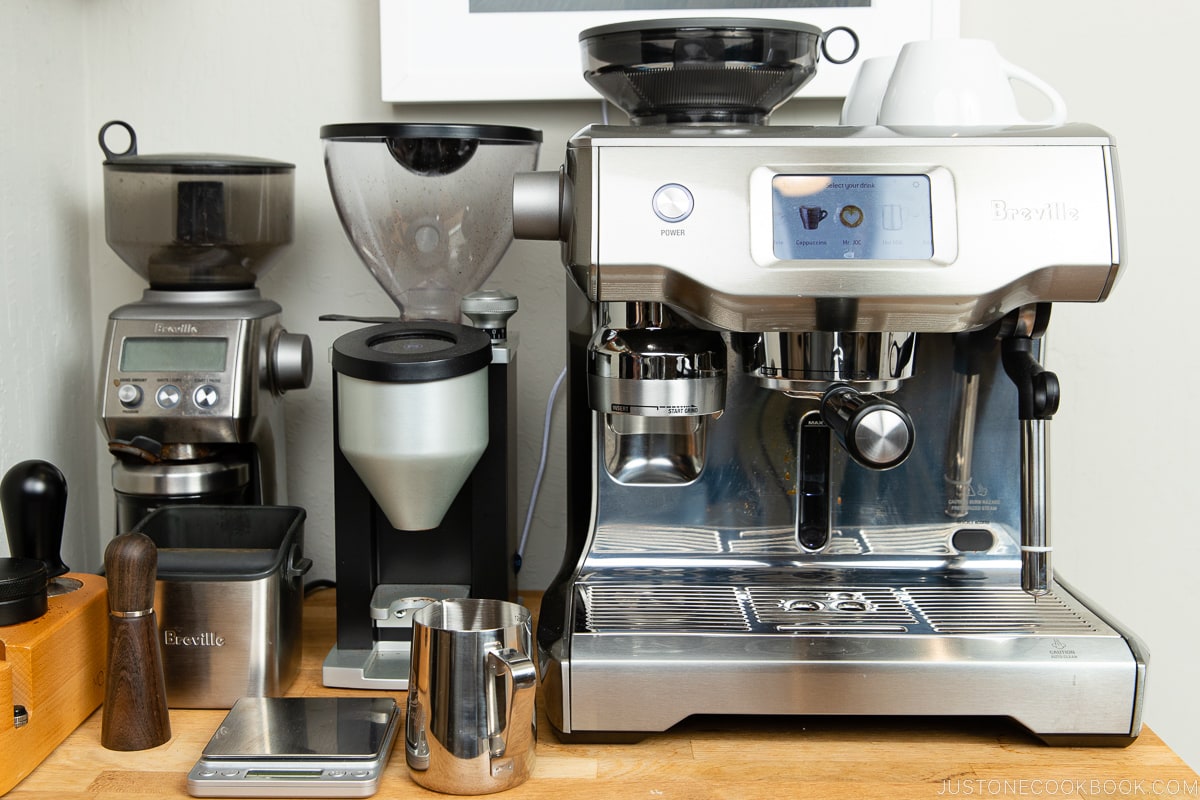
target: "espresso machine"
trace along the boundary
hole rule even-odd
[[[124,262],[150,284],[140,299],[110,313],[101,365],[98,401],[100,427],[114,456],[112,478],[116,501],[116,534],[128,531],[151,510],[172,504],[273,505],[286,503],[284,394],[309,386],[313,357],[309,337],[285,331],[280,322],[281,306],[263,297],[254,284],[293,237],[293,164],[264,159],[212,154],[138,154],[136,134],[126,122],[112,121],[101,128],[99,139],[103,152],[106,241]],[[112,150],[106,139],[115,128],[129,136],[125,150]]]
[[[334,485],[338,639],[322,666],[326,686],[394,690],[408,687],[413,613],[433,601],[455,597],[516,599],[516,340],[507,334],[507,321],[518,309],[517,297],[496,289],[478,291],[512,242],[511,190],[514,173],[534,169],[542,133],[514,126],[411,123],[368,123],[323,126],[326,170],[336,211],[356,252],[398,308],[396,319],[367,319],[330,315],[322,319],[372,324],[339,336],[330,350],[334,379]]]
[[[1147,655],[1139,640],[1051,572],[1046,430],[1058,404],[1059,382],[1041,363],[1042,341],[1053,303],[1104,301],[1120,273],[1124,245],[1115,147],[1109,135],[1089,125],[958,130],[767,126],[768,115],[812,76],[823,33],[805,24],[745,19],[630,22],[581,33],[586,80],[631,117],[631,126],[591,125],[571,138],[561,171],[518,175],[513,189],[516,237],[560,241],[567,273],[568,419],[568,530],[564,564],[543,598],[537,634],[549,720],[566,740],[631,736],[665,729],[693,714],[1008,716],[1048,743],[1126,745],[1139,734]]]

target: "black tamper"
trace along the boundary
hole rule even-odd
[[[48,608],[48,595],[56,592],[59,583],[51,580],[69,571],[60,556],[67,495],[66,481],[61,471],[49,462],[30,459],[13,466],[0,481],[0,500],[11,557],[0,559],[0,626],[18,624],[41,616]]]

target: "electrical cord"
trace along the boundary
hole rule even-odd
[[[542,440],[539,464],[531,490],[526,517],[517,550],[513,555],[514,571],[519,573],[523,560],[523,556],[529,536],[532,521],[547,461],[550,432],[554,405],[559,391],[566,376],[565,366],[560,372],[550,391],[546,405]]]

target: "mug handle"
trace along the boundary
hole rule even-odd
[[[1027,70],[1004,60],[1003,66],[1010,79],[1014,79],[1030,86],[1045,96],[1050,102],[1052,107],[1048,116],[1040,120],[1028,120],[1029,124],[1057,126],[1066,122],[1067,114],[1065,101],[1059,93],[1047,83]]]
[[[530,657],[512,648],[489,651],[487,657],[489,675],[494,676],[488,683],[487,709],[490,756],[494,758],[503,757],[511,746],[517,753],[523,752],[526,738],[531,748],[533,744],[534,706],[537,683],[537,671]],[[503,681],[504,711],[502,716],[498,685]]]

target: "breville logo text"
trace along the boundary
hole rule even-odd
[[[223,647],[226,641],[224,637],[210,631],[194,635],[182,635],[177,630],[163,630],[163,642],[165,646],[188,647]]]
[[[991,206],[992,212],[991,216],[994,221],[1033,222],[1077,222],[1080,217],[1079,209],[1062,202],[1050,202],[1037,206],[1025,206],[1009,205],[1005,200],[991,200]]]
[[[154,333],[179,334],[194,334],[199,333],[198,327],[190,323],[182,323],[171,325],[160,323],[155,323],[154,328]]]

